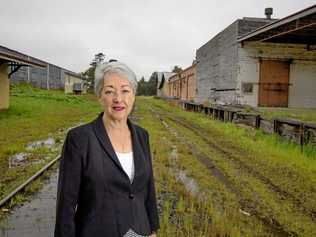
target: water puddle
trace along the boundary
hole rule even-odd
[[[28,153],[19,153],[14,155],[10,157],[9,158],[9,168],[11,168],[24,165],[26,162],[29,155]]]
[[[197,184],[195,180],[187,175],[185,171],[183,170],[179,170],[178,173],[178,177],[177,177],[184,185],[187,191],[191,193],[191,194],[195,196],[196,195],[199,193],[199,189]]]
[[[42,162],[48,158],[49,158],[49,155],[45,153],[46,154],[42,154],[34,151],[41,148],[46,148],[50,150],[51,152],[55,152],[59,150],[61,142],[54,139],[55,138],[50,137],[46,139],[33,142],[27,144],[25,148],[26,152],[23,152],[15,154],[9,157],[8,162],[9,169],[12,168],[29,165],[32,164],[37,164]]]
[[[170,159],[173,161],[177,161],[178,156],[177,153],[177,147],[176,146],[172,146],[172,150],[169,156],[169,160]]]
[[[55,139],[54,139],[50,137],[51,138],[49,138],[45,140],[36,141],[28,144],[27,143],[26,150],[31,151],[38,148],[42,147],[51,148],[55,145]]]
[[[173,165],[170,168],[170,172],[173,174],[175,174],[176,180],[182,183],[187,191],[191,194],[195,196],[199,193],[199,190],[197,182],[192,178],[188,176],[186,171],[182,169],[178,168],[178,163],[177,165],[178,157],[177,148],[174,144],[173,146],[169,156],[170,163]]]
[[[19,153],[12,155],[14,156],[9,157],[9,169],[17,167],[24,166],[32,164],[38,164],[42,162],[46,159],[46,156],[41,155],[43,154],[37,154],[27,153],[21,152],[23,153]]]

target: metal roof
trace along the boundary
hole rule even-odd
[[[269,42],[280,43],[286,43],[303,44],[312,45],[316,44],[316,5],[307,8],[286,17],[276,21],[272,23],[259,28],[245,35],[238,38],[238,42],[251,41]]]
[[[34,61],[24,57],[21,55],[13,54],[5,52],[1,52],[0,50],[0,60],[3,61],[15,63],[22,64],[25,66],[33,66],[42,67],[46,67],[46,64],[39,62]]]
[[[69,70],[56,65],[48,62],[25,54],[15,50],[8,48],[4,46],[0,45],[0,60],[10,62],[14,66],[20,66],[18,67],[25,66],[31,66],[44,67],[51,66],[51,65],[60,69],[76,77],[83,79],[85,79],[84,77],[80,77],[80,74],[73,72]]]

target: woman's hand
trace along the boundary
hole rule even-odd
[[[156,233],[152,233],[149,237],[157,237]]]

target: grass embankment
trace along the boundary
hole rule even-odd
[[[98,104],[93,95],[72,96],[74,95],[65,95],[63,91],[45,90],[37,89],[33,88],[28,85],[12,85],[10,93],[10,109],[0,112],[0,199],[6,196],[20,184],[60,153],[60,149],[53,150],[45,148],[38,148],[32,151],[31,157],[27,159],[26,163],[20,166],[9,168],[9,158],[11,155],[23,152],[27,152],[26,145],[31,142],[53,137],[61,147],[67,128],[77,124],[88,121],[94,118],[100,109]],[[32,160],[43,160],[43,162],[32,162]]]
[[[151,143],[154,156],[155,174],[160,203],[163,210],[162,214],[160,236],[315,236],[316,228],[315,212],[316,202],[316,153],[302,154],[298,146],[292,144],[280,142],[276,137],[265,135],[258,131],[251,131],[209,119],[201,114],[186,112],[163,101],[139,97],[137,114],[140,118],[139,123],[149,130],[151,137]],[[195,180],[199,190],[198,195],[189,191],[178,176],[179,171],[185,171],[187,175]],[[177,159],[170,159],[176,146]]]
[[[316,109],[293,108],[267,108],[263,107],[258,109],[258,110],[262,116],[263,117],[267,119],[276,119],[274,118],[289,119],[298,120],[306,122],[316,123]]]

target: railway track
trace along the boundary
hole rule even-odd
[[[272,191],[278,194],[280,200],[284,200],[287,199],[291,200],[298,210],[300,210],[309,215],[314,222],[316,222],[316,209],[311,209],[307,208],[303,202],[292,194],[277,185],[270,179],[259,172],[243,161],[239,159],[237,154],[238,150],[234,147],[230,147],[235,153],[225,150],[222,146],[217,144],[214,139],[210,139],[210,134],[206,133],[203,128],[191,122],[179,117],[177,117],[169,113],[155,111],[158,113],[164,118],[174,122],[179,125],[190,130],[203,139],[209,146],[223,154],[223,158],[227,159],[236,164],[244,171],[245,171],[263,183]],[[225,144],[226,147],[229,144]]]
[[[26,185],[27,186],[42,175],[60,159],[60,156],[57,156],[56,158],[51,161],[42,168],[20,185],[13,191],[1,200],[0,201],[0,208],[6,205],[12,198],[25,189]]]
[[[263,175],[259,172],[255,170],[237,157],[237,156],[230,152],[228,152],[216,143],[206,135],[202,128],[188,123],[188,121],[184,122],[183,120],[178,119],[167,116],[166,118],[179,124],[183,127],[189,129],[197,135],[204,139],[206,143],[223,154],[224,157],[237,164],[242,170],[247,172],[254,177],[259,180],[263,183],[272,191],[278,194],[280,200],[284,200],[287,199],[291,200],[298,210],[300,210],[309,215],[312,219],[312,220],[316,222],[316,210],[310,210],[304,206],[304,203],[293,195],[274,184],[272,180]]]
[[[212,149],[220,153],[222,157],[233,163],[238,167],[262,183],[277,196],[280,202],[286,199],[291,201],[296,208],[304,214],[309,216],[315,223],[315,210],[311,210],[305,207],[301,200],[300,200],[290,193],[282,189],[276,185],[268,178],[238,158],[238,156],[231,152],[224,149],[212,139],[210,139],[210,135],[201,127],[181,117],[178,117],[173,114],[163,111],[159,108],[151,107],[149,104],[148,107],[153,114],[162,122],[167,123],[172,129],[172,122],[179,126],[192,132],[197,136],[204,140]],[[278,220],[270,216],[266,216],[257,208],[258,200],[253,200],[245,199],[239,189],[235,186],[221,169],[216,166],[216,161],[212,160],[212,158],[202,152],[188,139],[183,136],[182,140],[189,146],[193,154],[201,163],[207,167],[211,174],[229,190],[234,193],[239,197],[239,203],[243,210],[245,210],[258,219],[277,236],[299,236],[299,234],[293,231],[289,231],[286,227],[279,223]]]

